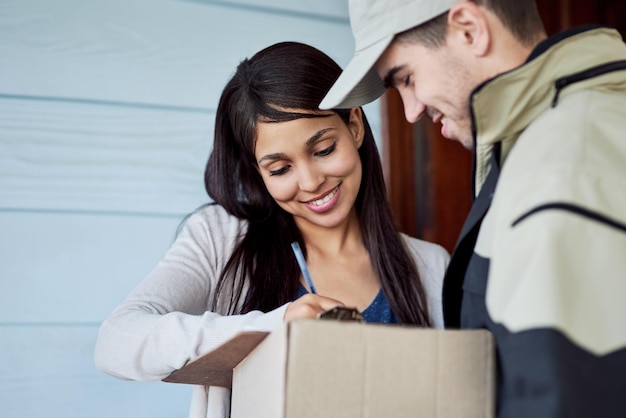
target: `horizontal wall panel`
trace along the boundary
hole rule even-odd
[[[228,6],[232,7],[263,10],[275,14],[299,14],[310,19],[317,19],[324,20],[335,19],[341,22],[348,23],[348,1],[338,0],[315,0],[315,7],[311,7],[311,0],[201,0],[176,0],[179,1],[187,1],[208,4]]]
[[[0,48],[2,55],[0,69],[0,94],[77,98],[120,102],[164,104],[188,107],[215,107],[222,88],[240,60],[273,43],[286,40],[307,42],[322,49],[338,60],[341,65],[346,64],[353,52],[353,38],[347,21],[311,19],[303,15],[274,14],[254,8],[233,8],[210,2],[203,3],[166,0],[135,1],[117,0],[96,0],[87,2],[80,0],[3,0],[0,4]]]
[[[161,418],[184,417],[188,416],[191,387],[187,385],[179,385],[160,382],[134,382],[115,379],[97,370],[93,364],[93,352],[97,331],[97,327],[19,327],[7,326],[0,323],[0,356],[3,360],[0,364],[0,416],[10,418],[135,418],[140,417]]]
[[[0,212],[0,229],[3,237],[0,242],[0,323],[94,323],[102,321],[155,266],[173,241],[181,218],[173,217],[129,216],[97,214],[43,212]]]
[[[203,183],[203,171],[211,148],[214,118],[213,110],[195,111],[168,108],[134,107],[82,102],[5,99],[0,98],[0,208],[35,208],[177,214],[185,213],[208,200]]]

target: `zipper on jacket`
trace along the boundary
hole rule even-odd
[[[581,81],[615,71],[626,70],[626,60],[619,61],[616,61],[601,65],[576,73],[558,79],[554,82],[556,91],[552,101],[551,106],[553,108],[557,106],[559,97],[561,90],[570,85]]]

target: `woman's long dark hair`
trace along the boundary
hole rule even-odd
[[[257,121],[278,122],[304,117],[316,117],[311,113],[297,113],[285,112],[277,109],[293,109],[311,112],[318,111],[319,103],[341,73],[341,68],[327,55],[308,45],[292,42],[284,42],[269,47],[240,63],[235,74],[224,89],[217,109],[213,150],[208,160],[205,172],[205,187],[210,197],[234,216],[248,221],[248,227],[244,237],[236,247],[220,276],[213,304],[215,308],[220,298],[227,298],[231,313],[237,313],[237,300],[246,297],[241,313],[256,309],[268,312],[293,299],[298,290],[300,273],[290,243],[297,240],[306,253],[306,248],[292,215],[280,208],[269,194],[257,169],[254,149]],[[359,152],[363,168],[360,189],[355,204],[364,241],[383,291],[400,322],[425,326],[430,325],[426,301],[416,266],[408,254],[394,223],[386,192],[379,154],[367,118],[363,115],[365,137]],[[348,124],[349,110],[334,110]],[[251,283],[247,294],[243,296],[245,277]]]

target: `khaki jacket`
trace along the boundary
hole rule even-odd
[[[471,97],[475,134],[474,205],[452,258],[444,286],[444,313],[447,327],[490,328],[496,339],[499,363],[498,417],[553,417],[626,416],[626,304],[623,299],[626,294],[626,47],[616,31],[604,28],[580,28],[546,40],[533,53],[527,63],[476,88]]]

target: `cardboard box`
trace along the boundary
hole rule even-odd
[[[222,372],[233,366],[231,418],[316,418],[325,417],[359,418],[420,417],[445,418],[490,418],[494,416],[495,358],[492,334],[484,330],[438,330],[398,326],[336,321],[299,320],[290,322],[264,338],[263,333],[242,333],[219,348],[174,373],[167,380],[187,383],[218,384],[218,380],[210,381],[221,367],[222,383],[226,382]],[[196,381],[189,381],[194,369]],[[212,363],[212,371],[207,368],[209,358]]]

